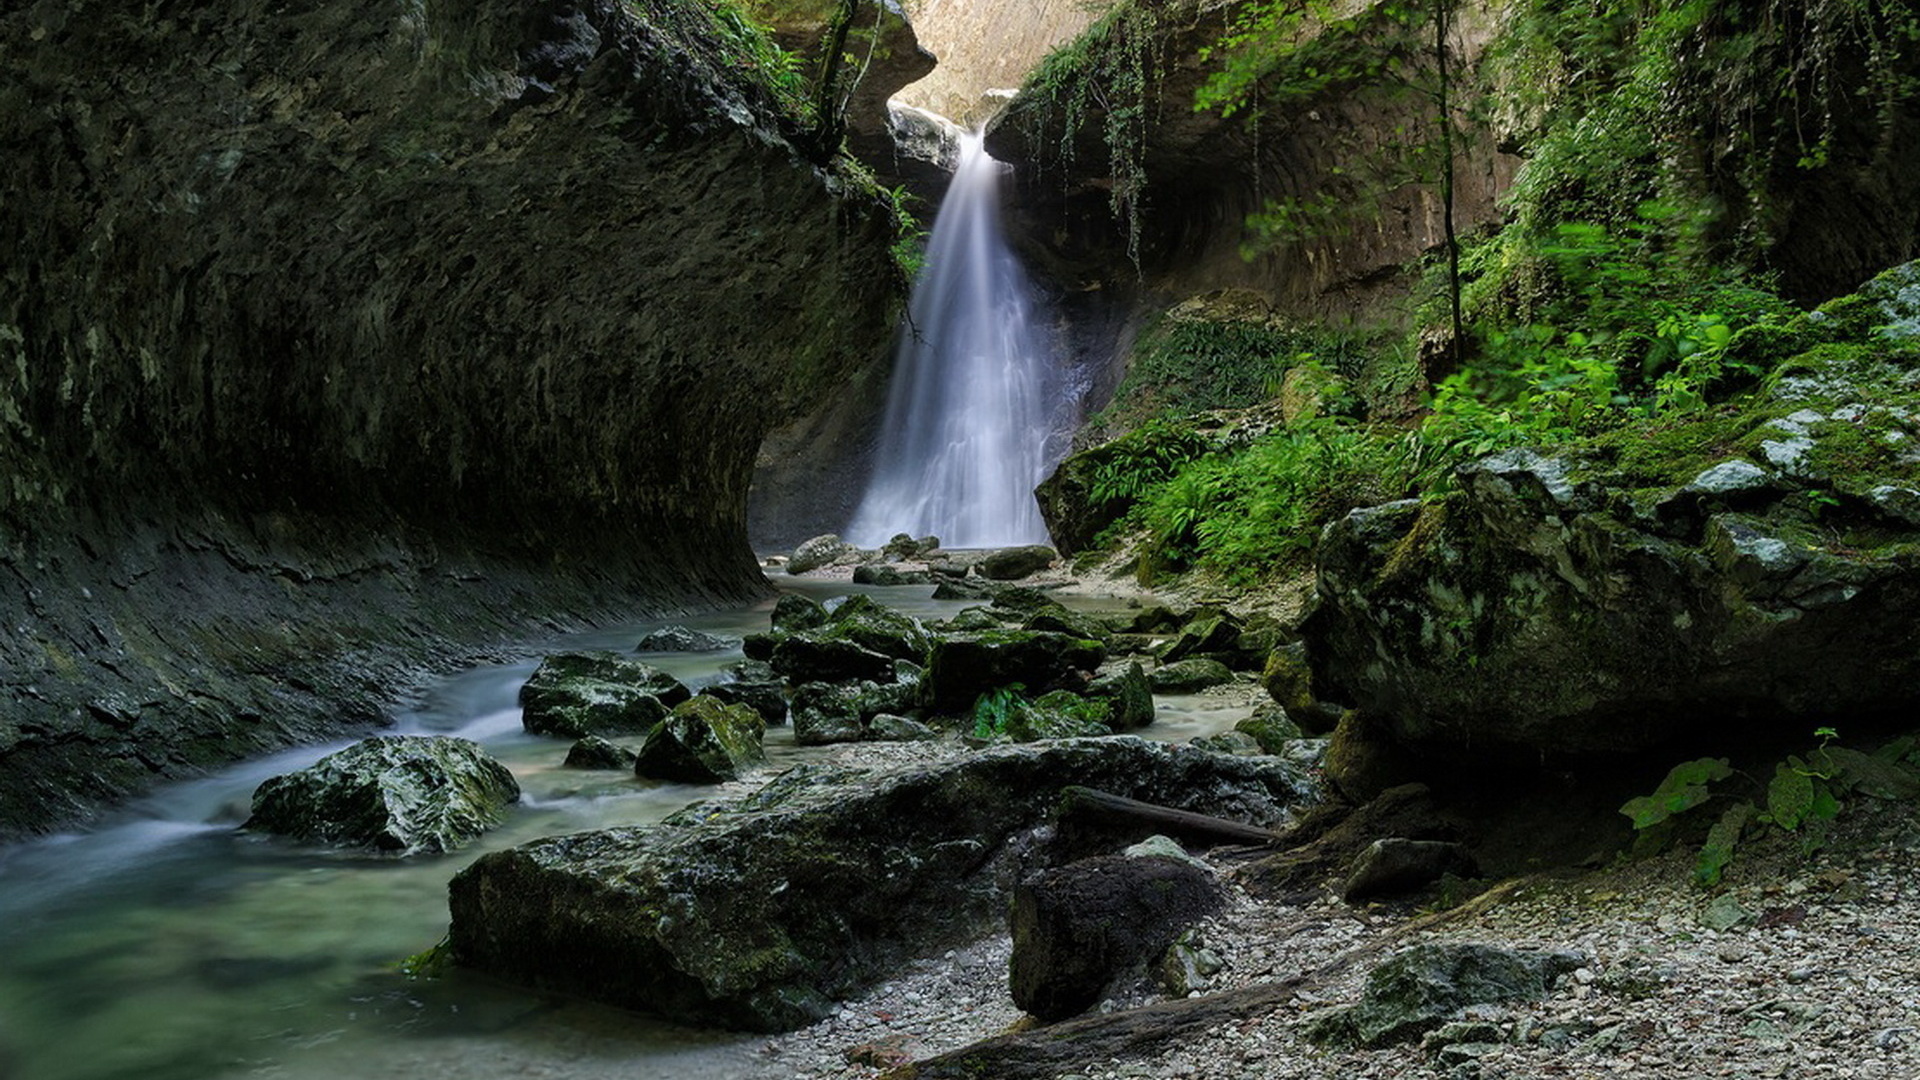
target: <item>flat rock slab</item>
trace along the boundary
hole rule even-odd
[[[1080,783],[1132,798],[1268,826],[1312,792],[1302,775],[1274,759],[1235,758],[1120,736],[1000,748],[936,763],[880,772],[801,765],[741,801],[697,804],[658,827],[617,828],[542,840],[482,858],[450,883],[451,946],[457,962],[515,982],[697,1023],[764,1031],[793,1029],[823,1017],[833,1005],[909,961],[945,948],[1001,920],[1032,829],[1046,821],[1064,787]]]

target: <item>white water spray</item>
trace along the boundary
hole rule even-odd
[[[872,480],[845,534],[857,546],[878,547],[894,534],[933,535],[953,549],[1047,542],[1047,535],[1032,490],[1046,475],[1050,411],[1047,400],[1051,357],[1033,317],[1030,284],[1001,234],[999,184],[1004,166],[986,154],[979,134],[963,134],[956,173],[935,222],[924,271],[910,302],[910,321],[896,349],[895,368]]]

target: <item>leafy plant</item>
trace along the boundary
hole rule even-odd
[[[1009,725],[1024,704],[1024,685],[1016,683],[982,694],[977,698],[972,711],[974,737],[984,740],[1008,735]]]

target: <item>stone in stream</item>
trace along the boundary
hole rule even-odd
[[[877,771],[802,765],[739,800],[705,802],[654,827],[624,827],[544,839],[483,857],[452,881],[450,947],[457,962],[517,983],[698,1023],[766,1031],[799,1028],[907,962],[969,939],[1004,919],[1009,888],[1037,849],[1021,838],[1046,822],[1064,787],[1078,783],[1126,797],[1270,826],[1313,791],[1304,776],[1272,759],[1232,758],[1125,737],[993,748],[938,762]]]
[[[782,725],[787,721],[788,705],[784,691],[784,682],[768,663],[752,660],[745,660],[722,668],[722,681],[706,688],[701,692],[731,704],[742,704],[754,709],[768,725]]]
[[[786,569],[789,574],[799,575],[857,557],[859,550],[853,545],[845,542],[837,534],[825,534],[803,542],[795,548],[788,562]]]
[[[635,647],[635,652],[708,652],[722,650],[734,642],[730,639],[709,634],[683,626],[673,625],[654,630],[643,637]]]
[[[568,768],[597,770],[632,770],[637,755],[634,751],[618,745],[600,736],[588,735],[576,741],[570,748],[563,764]]]
[[[772,645],[769,661],[775,670],[793,682],[858,680],[890,681],[894,660],[903,660],[918,664],[924,662],[932,639],[917,619],[882,606],[864,595],[844,598],[828,612],[824,624],[784,634]]]
[[[1586,963],[1579,953],[1506,949],[1482,944],[1426,944],[1414,946],[1379,965],[1369,975],[1359,1004],[1322,1013],[1306,1027],[1306,1036],[1314,1042],[1337,1047],[1378,1047],[1417,1039],[1469,1005],[1540,999],[1550,991],[1556,979]]]
[[[761,743],[766,725],[758,713],[743,705],[733,705],[703,694],[677,705],[667,719],[652,729],[639,751],[634,767],[636,774],[644,778],[696,784],[715,783],[735,779],[748,768],[765,761]]]
[[[1190,693],[1233,681],[1233,674],[1225,664],[1217,660],[1194,657],[1163,665],[1150,673],[1149,680],[1153,691],[1169,693]]]
[[[1277,754],[1284,751],[1288,742],[1303,738],[1304,734],[1299,725],[1295,723],[1285,709],[1276,703],[1268,702],[1255,707],[1251,714],[1237,723],[1234,730],[1252,737],[1264,753]]]
[[[1058,688],[1081,690],[1106,656],[1102,643],[1054,632],[997,630],[951,636],[935,641],[929,657],[925,699],[934,712],[953,714],[969,711],[979,696],[1018,683],[1034,694]]]
[[[519,798],[520,788],[511,773],[470,740],[444,736],[378,736],[327,756],[305,770],[268,779],[254,791],[251,815],[242,828],[334,845],[365,848],[391,855],[438,854],[454,850],[504,820],[507,807]]]
[[[644,734],[665,717],[671,707],[690,698],[691,692],[674,677],[650,665],[607,651],[559,653],[546,657],[519,693],[524,728],[531,733],[579,738],[589,734],[612,735]]]
[[[1117,731],[1131,730],[1151,725],[1156,714],[1150,681],[1142,665],[1135,660],[1122,668],[1102,672],[1089,682],[1084,693],[1084,697],[1107,702],[1111,711],[1107,722]]]
[[[856,567],[853,573],[853,583],[883,586],[926,585],[933,583],[933,574],[926,570],[905,570],[889,564],[870,564]]]
[[[1086,859],[1044,872],[1014,890],[1010,919],[1012,946],[1008,980],[1015,1005],[1043,1021],[1061,1020],[1084,1012],[1102,1000],[1120,979],[1145,977],[1148,962],[1161,958],[1181,933],[1222,906],[1223,892],[1210,871],[1190,859],[1157,854],[1119,854]]]

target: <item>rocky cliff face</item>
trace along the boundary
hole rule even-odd
[[[587,616],[745,595],[758,584],[743,525],[749,470],[760,436],[881,355],[898,295],[890,220],[877,201],[801,160],[784,138],[779,112],[709,7],[672,0],[333,1],[291,9],[254,0],[145,7],[47,0],[0,15],[0,150],[8,164],[0,188],[0,550],[0,835],[52,826],[82,807],[179,771],[376,717],[400,674],[466,645],[526,632],[530,616]]]

